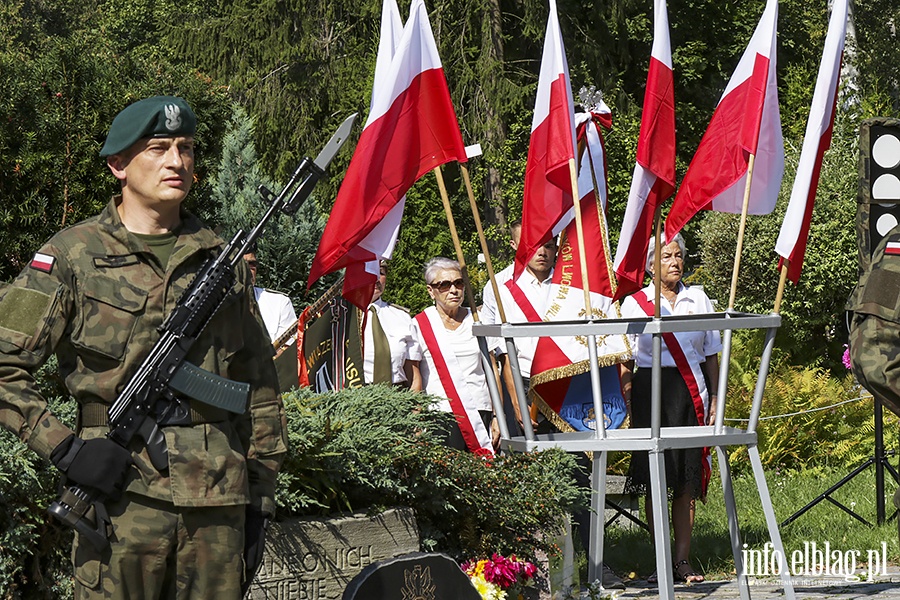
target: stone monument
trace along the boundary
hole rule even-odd
[[[248,597],[252,600],[339,600],[349,582],[366,567],[380,561],[419,550],[419,535],[413,511],[407,508],[390,510],[375,516],[356,515],[331,519],[292,520],[275,523],[269,528],[263,562],[255,580],[251,585]]]

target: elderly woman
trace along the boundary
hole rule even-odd
[[[368,307],[366,323],[363,333],[363,370],[366,383],[387,383],[409,388],[414,391],[421,391],[422,387],[419,369],[419,362],[422,358],[420,348],[412,336],[411,319],[408,309],[389,303],[382,299],[386,284],[386,265],[383,260],[380,265],[380,272],[375,284],[372,301]]]
[[[464,283],[459,264],[448,258],[439,257],[429,260],[425,267],[425,282],[430,296],[435,304],[413,318],[413,335],[421,347],[423,357],[420,367],[423,388],[428,394],[446,399],[436,404],[436,409],[453,412],[459,425],[450,432],[448,442],[451,446],[476,452],[492,453],[492,441],[497,439],[491,404],[477,340],[472,333],[473,318],[470,310],[461,306],[464,295]]]
[[[718,353],[722,347],[718,331],[695,331],[676,334],[664,340],[661,353],[661,427],[706,425],[713,422],[718,381]],[[674,532],[674,575],[676,580],[689,583],[703,581],[704,577],[692,568],[689,557],[696,498],[704,499],[709,476],[708,450],[699,448],[665,451],[666,479],[672,501],[672,521]],[[688,286],[681,281],[684,268],[685,244],[680,234],[660,250],[660,316],[697,314],[714,312],[710,300],[700,288]],[[630,406],[633,427],[650,428],[651,395],[652,335],[636,335],[635,360],[625,364],[622,375],[623,394]],[[629,475],[630,491],[646,493],[646,514],[652,514],[648,457],[647,452],[634,452],[632,458]],[[623,301],[622,317],[645,317],[654,315],[655,288],[652,284]],[[647,262],[647,270],[652,276],[655,262],[655,243],[651,240]],[[653,583],[657,577],[655,573],[647,580]],[[635,361],[638,369],[631,378]]]

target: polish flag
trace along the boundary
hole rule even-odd
[[[665,238],[670,241],[700,209],[741,214],[747,178],[750,155],[756,155],[749,199],[749,214],[768,214],[774,209],[784,170],[784,149],[777,95],[776,70],[776,46],[777,0],[767,0],[767,5],[759,23],[716,109],[678,191],[666,222]]]
[[[447,162],[468,160],[444,73],[423,0],[413,0],[409,18],[397,45],[387,73],[382,79],[376,76],[370,113],[335,202],[311,269],[309,287],[323,275],[357,263],[372,263],[393,248],[397,231],[395,224],[402,212],[401,203],[408,189],[425,173]],[[370,302],[377,273],[352,267],[346,276],[357,279],[345,284],[344,296],[364,311]]]
[[[563,219],[573,206],[571,177],[568,162],[574,159],[576,146],[573,114],[574,108],[567,63],[558,18],[555,0],[551,0],[527,160],[524,186],[521,235],[515,259],[514,277],[518,278],[538,248],[564,229]]]
[[[624,217],[614,264],[618,285],[614,299],[619,299],[642,289],[647,251],[652,232],[655,210],[675,191],[676,165],[674,86],[669,27],[665,0],[656,0],[654,12],[654,40],[652,49],[637,149],[637,161]]]
[[[834,0],[822,58],[799,162],[790,200],[775,248],[776,252],[782,257],[779,261],[779,268],[788,260],[788,278],[796,285],[799,280],[808,237],[811,218],[824,152],[830,147],[848,15],[848,0]]]
[[[405,205],[405,195],[371,232],[359,243],[360,247],[371,252],[375,256],[374,260],[355,262],[346,266],[342,295],[358,305],[364,302],[370,302],[380,270],[380,259],[390,259],[399,234],[399,229]],[[402,38],[403,28],[401,16],[396,0],[384,0],[383,5],[379,44],[376,60],[372,97],[370,103],[370,122],[378,94],[379,82],[385,81],[390,71],[391,63]]]

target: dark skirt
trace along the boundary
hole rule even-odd
[[[696,499],[702,497],[703,462],[703,452],[701,448],[665,450],[666,481],[670,496],[674,498],[687,494]],[[661,427],[698,426],[698,420],[689,390],[677,368],[667,367],[661,370]],[[649,428],[651,417],[651,368],[641,368],[636,371],[632,385],[632,428]],[[648,454],[645,450],[632,453],[626,488],[627,492],[637,494],[650,494],[650,476]]]

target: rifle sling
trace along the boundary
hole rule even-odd
[[[200,402],[190,401],[191,407],[191,425],[228,421],[231,413],[222,409]],[[81,406],[79,417],[80,428],[89,427],[97,427],[108,426],[109,422],[108,415],[109,406],[101,403],[86,403]]]

